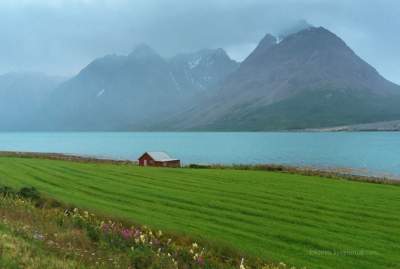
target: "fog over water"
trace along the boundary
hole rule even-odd
[[[1,36],[0,49],[0,74],[12,71],[34,71],[45,72],[53,75],[70,76],[75,74],[95,58],[111,53],[128,54],[136,44],[146,42],[167,58],[179,52],[191,51],[203,48],[212,48],[223,47],[234,59],[241,60],[246,57],[256,44],[267,32],[278,33],[295,22],[303,19],[316,26],[324,26],[339,35],[363,58],[375,67],[383,75],[396,83],[400,83],[398,64],[400,60],[400,40],[398,15],[400,11],[400,2],[395,0],[372,1],[358,0],[325,1],[321,0],[271,0],[267,1],[218,0],[189,1],[177,0],[140,0],[136,1],[120,0],[2,0],[0,4],[0,32]]]

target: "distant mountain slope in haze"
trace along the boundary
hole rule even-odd
[[[137,120],[146,118],[170,109],[173,101],[182,97],[182,93],[176,88],[167,62],[150,48],[143,45],[135,49],[129,56],[119,56],[111,55],[93,61],[75,77],[61,85],[52,95],[46,108],[49,114],[53,115],[51,128],[58,130],[114,130]]]
[[[229,58],[229,57],[223,49],[218,49],[214,50],[210,49],[205,49],[194,53],[186,54],[180,54],[174,57],[170,60],[172,71],[179,87],[188,90],[195,92],[203,92],[209,90],[218,86],[225,78],[239,67],[240,64]]]
[[[11,73],[0,75],[0,131],[27,130],[34,128],[38,120],[44,116],[38,113],[53,89],[64,79],[62,78],[49,76],[39,73],[23,72],[25,73]]]
[[[320,127],[396,119],[400,119],[400,87],[383,78],[376,70],[358,56],[337,36],[324,28],[311,27],[288,36],[279,43],[271,35],[267,35],[245,61],[240,65],[239,69],[227,78],[215,96],[189,112],[189,121],[180,118],[174,128],[197,130],[272,130]]]
[[[199,91],[206,91],[218,82],[223,80],[224,76],[236,66],[232,60],[226,59],[227,55],[222,50],[210,50],[188,55],[177,57],[168,62],[147,45],[139,45],[129,56],[119,56],[111,55],[95,60],[85,68],[75,77],[61,85],[52,95],[45,109],[45,114],[51,115],[50,125],[43,127],[52,130],[124,130],[130,126],[141,126],[162,116],[175,113],[185,105]]]

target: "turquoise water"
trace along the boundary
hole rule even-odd
[[[0,151],[15,151],[52,152],[134,160],[145,151],[166,151],[186,164],[192,163],[249,164],[259,164],[266,163],[311,166],[321,168],[351,168],[363,173],[376,174],[385,174],[400,177],[400,133],[390,132],[314,133],[297,133],[293,132],[281,133],[110,133],[94,133],[0,133]]]

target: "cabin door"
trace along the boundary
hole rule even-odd
[[[144,166],[147,166],[148,164],[148,162],[145,158],[144,162]]]

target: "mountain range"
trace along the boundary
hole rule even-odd
[[[213,97],[195,107],[187,114],[178,120],[171,119],[172,129],[201,130],[250,130],[254,131],[300,129],[322,127],[400,119],[400,87],[386,80],[372,67],[355,54],[340,38],[324,28],[310,27],[299,32],[290,35],[279,42],[271,35],[266,35],[255,50],[241,64],[239,68],[227,78]]]
[[[238,67],[238,63],[230,59],[222,49],[212,50],[204,50],[191,54],[179,55],[171,59],[164,59],[147,45],[140,45],[133,52],[126,56],[111,55],[93,61],[76,76],[62,84],[53,92],[44,108],[44,114],[51,115],[50,124],[42,127],[54,130],[125,130],[134,126],[143,126],[150,122],[156,121],[161,116],[177,113],[181,110],[198,95],[206,95]]]
[[[268,34],[262,39],[252,53],[241,63],[231,60],[223,49],[206,49],[191,53],[180,54],[171,58],[164,58],[147,45],[140,45],[127,56],[110,55],[94,60],[77,75],[65,81],[36,76],[14,77],[14,83],[9,83],[5,76],[0,76],[0,105],[8,114],[1,119],[1,130],[77,130],[81,131],[136,130],[201,131],[206,130],[229,131],[252,131],[291,130],[311,128],[320,128],[400,119],[400,87],[384,78],[371,66],[352,51],[343,40],[325,28],[306,25],[300,29],[276,37]]]

